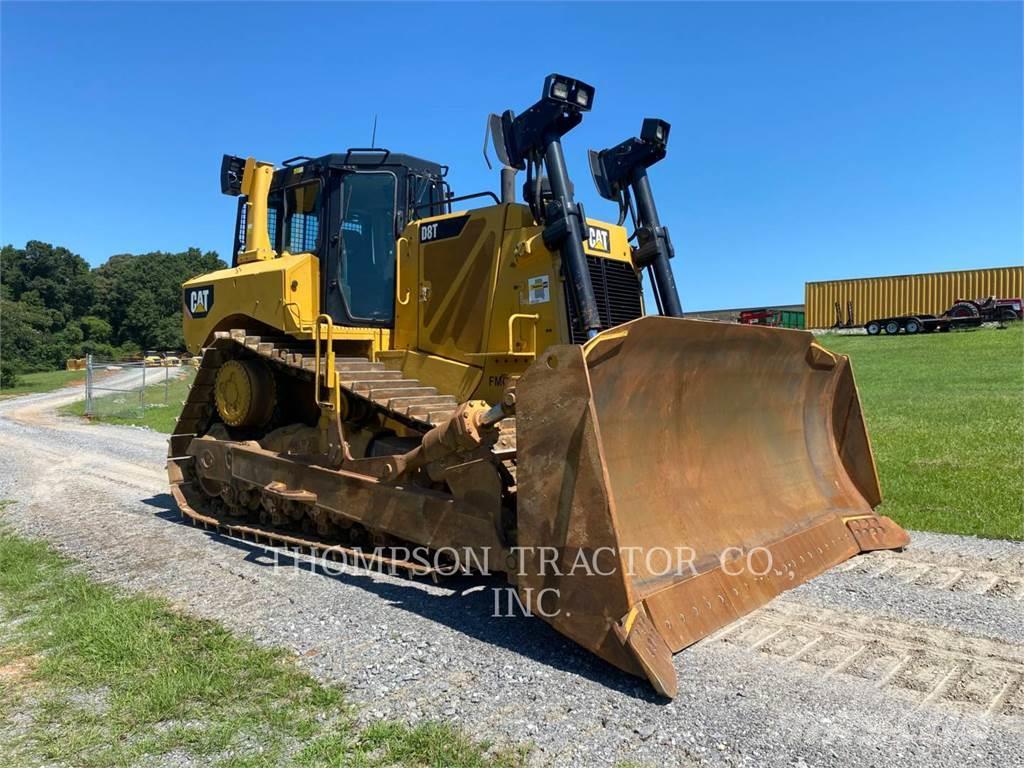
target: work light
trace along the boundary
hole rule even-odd
[[[556,74],[548,76],[545,82],[544,96],[548,101],[566,105],[572,108],[588,112],[591,108],[595,90],[592,86],[577,80]]]
[[[640,138],[644,141],[653,144],[662,145],[666,145],[670,129],[670,124],[663,120],[652,118],[647,118],[643,120]]]
[[[525,170],[527,157],[536,152],[546,152],[549,145],[581,122],[583,114],[592,108],[595,94],[594,87],[576,79],[557,74],[547,75],[540,100],[518,116],[512,110],[507,110],[501,115],[500,122],[493,120],[490,130],[504,149],[504,153],[498,152],[500,158],[510,166],[519,170]]]

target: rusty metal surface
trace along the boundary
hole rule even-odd
[[[491,508],[469,504],[448,494],[416,486],[380,483],[377,478],[349,471],[331,469],[294,457],[285,458],[251,443],[240,443],[203,437],[192,441],[188,452],[198,459],[200,476],[241,489],[259,489],[262,495],[277,499],[303,500],[335,523],[359,523],[367,527],[431,549],[467,547],[489,552],[491,557],[503,554],[503,549],[492,521],[497,517],[498,498],[489,499]],[[300,509],[294,517],[316,517]]]
[[[906,545],[906,534],[889,520],[882,526],[871,510],[880,498],[875,470],[848,362],[819,348],[806,332],[647,317],[604,333],[587,346],[585,361],[579,347],[556,347],[546,352],[518,383],[519,546],[558,547],[560,571],[580,552],[613,545],[615,573],[599,579],[589,575],[520,575],[518,585],[558,587],[560,605],[541,605],[550,624],[618,666],[633,671],[639,666],[655,687],[670,696],[675,684],[665,678],[668,656],[865,548]],[[863,521],[852,531],[843,520],[851,516]],[[860,527],[877,530],[874,537],[859,534]],[[620,658],[625,648],[634,661]]]
[[[861,551],[869,551],[887,549],[903,549],[910,543],[909,535],[888,516],[870,516],[865,518],[847,519],[846,524],[856,540]]]
[[[643,676],[644,672],[634,654],[627,651],[613,629],[637,600],[618,551],[620,526],[616,524],[582,347],[560,346],[549,349],[523,376],[517,386],[517,442],[521,457],[518,468],[518,543],[522,558],[513,577],[523,602],[562,633],[626,671]],[[580,553],[598,564],[594,574],[570,568]],[[542,559],[550,553],[545,547],[555,547],[559,556],[553,568]]]
[[[661,635],[672,652],[677,652],[766,603],[781,593],[813,578],[834,565],[851,557],[859,551],[855,541],[845,530],[841,519],[832,518],[777,542],[767,542],[752,555],[749,564],[744,554],[733,557],[707,571],[648,596],[644,601]]]
[[[609,481],[619,516],[629,523],[619,531],[620,546],[653,547],[679,543],[695,550],[697,569],[703,571],[729,546],[745,550],[782,539],[836,514],[871,513],[871,508],[844,469],[836,447],[832,427],[832,402],[837,370],[808,364],[811,336],[803,332],[647,317],[625,326],[628,336],[593,346],[588,356],[588,367]],[[634,582],[642,597],[667,585],[642,561],[637,566]]]

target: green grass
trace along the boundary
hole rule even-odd
[[[40,542],[25,540],[0,527],[0,744],[0,767],[60,764],[93,767],[133,766],[172,752],[214,766],[422,766],[478,768],[522,766],[526,753],[494,749],[490,744],[473,741],[451,726],[432,722],[414,727],[383,721],[360,729],[341,689],[321,685],[300,670],[284,652],[263,649],[234,636],[217,624],[180,614],[158,599],[122,595],[71,570],[69,562]]]
[[[57,370],[23,374],[19,374],[17,386],[0,389],[0,398],[35,393],[47,392],[75,384],[84,384],[86,374],[84,370],[77,371]]]
[[[95,399],[97,414],[90,420],[103,423],[145,427],[158,432],[170,434],[178,419],[182,404],[187,397],[190,384],[194,377],[194,370],[190,368],[170,369],[170,378],[166,386],[166,404],[164,378],[165,368],[147,369],[147,378],[151,369],[155,383],[147,385],[145,396],[145,408],[138,409],[138,392],[128,394],[120,393],[103,395]],[[72,403],[59,409],[61,414],[85,417],[85,400]]]
[[[873,446],[884,497],[881,511],[909,528],[1001,538],[1024,539],[1024,326],[1015,322],[1006,330],[988,329],[907,337],[821,335],[818,340],[831,350],[850,355]]]

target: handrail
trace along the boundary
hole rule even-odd
[[[333,346],[333,319],[328,314],[319,314],[315,322],[314,345],[315,400],[318,407],[325,408],[333,410],[335,406],[333,400],[322,401],[320,397],[320,381],[322,372],[328,380],[332,396],[336,388],[335,357]],[[322,371],[321,364],[320,348],[322,339],[322,329],[325,322],[327,327],[328,337],[325,349],[325,362],[326,371]]]
[[[377,165],[383,165],[390,156],[391,152],[389,150],[381,148],[372,148],[356,147],[347,149],[343,163],[344,165],[348,165],[353,153],[365,155],[370,154],[380,154],[381,158]]]
[[[516,355],[529,354],[536,357],[537,351],[537,322],[540,318],[540,314],[513,313],[509,316],[508,323],[508,355]],[[513,334],[514,324],[516,320],[528,320],[533,320],[532,331],[532,352],[519,352],[515,351],[514,346]]]
[[[422,208],[444,205],[482,197],[489,197],[493,199],[496,204],[501,204],[500,198],[492,191],[485,190],[480,192],[454,197],[450,197],[441,201],[427,202],[412,206],[412,210],[416,211]]]
[[[403,253],[408,253],[408,239],[401,236],[398,240],[398,246],[397,248],[399,257],[396,261],[396,273],[395,284],[396,300],[398,304],[404,306],[408,304],[410,299],[410,290],[406,289],[404,299],[399,297],[401,294],[401,257]],[[406,247],[403,249],[403,242]]]

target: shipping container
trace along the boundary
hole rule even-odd
[[[790,311],[782,310],[778,312],[779,318],[779,327],[798,329],[805,329],[805,312],[801,311]]]
[[[854,326],[861,326],[871,319],[901,315],[924,314],[941,315],[959,298],[982,298],[990,296],[1013,298],[1024,296],[1024,266],[1009,267],[812,282],[805,283],[806,328],[827,328],[835,326],[837,303],[845,323],[847,316],[848,303],[852,303]]]

